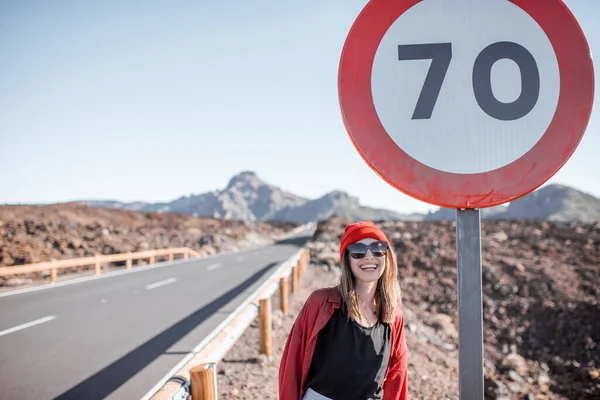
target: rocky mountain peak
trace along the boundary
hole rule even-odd
[[[332,202],[337,204],[342,203],[357,203],[358,205],[359,201],[358,198],[351,196],[346,192],[339,190],[335,190],[328,193],[322,197],[322,199],[326,199]]]
[[[567,186],[554,184],[543,187],[511,203],[508,209],[508,213],[512,218],[519,219],[545,219],[557,221],[568,221],[572,220],[584,222],[591,222],[600,220],[600,199],[586,193]]]
[[[260,179],[253,171],[243,171],[238,174],[232,177],[229,182],[226,189],[227,190],[234,188],[241,190],[255,190],[262,186],[267,186],[267,184]]]

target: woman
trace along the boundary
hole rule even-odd
[[[371,221],[348,224],[340,241],[341,278],[337,287],[316,290],[307,299],[290,332],[283,353],[279,371],[279,399],[284,400],[365,400],[369,399],[398,400],[407,400],[407,349],[404,332],[404,318],[400,308],[401,293],[398,281],[396,257],[384,233]]]

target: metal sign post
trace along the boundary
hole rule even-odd
[[[461,399],[467,400],[479,400],[484,398],[483,331],[481,245],[480,209],[457,209],[456,231],[458,300],[459,312],[459,388]]]

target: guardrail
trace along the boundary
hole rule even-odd
[[[175,255],[182,254],[184,259],[188,259],[189,256],[200,257],[200,253],[188,248],[168,248],[152,250],[106,255],[99,255],[72,259],[56,260],[46,262],[7,267],[0,267],[0,277],[47,271],[50,271],[51,281],[56,282],[59,269],[87,266],[95,265],[95,275],[101,274],[101,265],[106,263],[126,261],[125,267],[130,270],[133,265],[133,260],[136,260],[148,258],[150,264],[155,263],[156,257],[162,257],[167,256],[169,261],[173,261]]]
[[[70,259],[60,260],[54,260],[46,262],[27,264],[18,266],[0,267],[0,277],[11,276],[37,272],[50,271],[50,277],[52,282],[57,281],[58,270],[66,268],[89,266],[94,265],[96,275],[100,275],[102,264],[125,261],[125,267],[130,270],[133,265],[133,260],[149,258],[149,264],[155,264],[155,257],[162,257],[167,256],[169,261],[173,261],[175,255],[182,254],[184,259],[188,259],[190,255],[196,258],[200,258],[201,254],[187,247],[180,248],[170,248],[105,255],[100,255]],[[288,232],[277,240],[280,240],[293,235],[305,229],[309,225],[303,224]]]
[[[259,316],[259,356],[271,360],[271,297],[278,289],[280,298],[280,309],[284,314],[288,314],[288,302],[289,290],[288,279],[291,275],[291,293],[296,293],[299,281],[309,262],[309,252],[307,248],[302,248],[280,266],[231,314],[218,326],[169,373],[165,379],[157,384],[150,392],[150,397],[144,397],[143,400],[170,400],[189,399],[191,394],[191,400],[214,400],[218,399],[216,366],[242,335],[255,318]]]

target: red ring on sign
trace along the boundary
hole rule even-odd
[[[496,206],[526,195],[551,178],[569,159],[582,139],[590,119],[594,95],[594,73],[590,50],[581,28],[568,8],[559,0],[536,1],[528,0],[509,0],[531,16],[540,26],[549,38],[557,57],[560,76],[560,92],[556,111],[548,129],[536,145],[520,158],[505,166],[488,172],[473,174],[455,174],[434,169],[416,160],[400,149],[387,133],[379,120],[372,98],[371,83],[371,73],[375,55],[381,40],[392,24],[405,12],[421,0],[372,0],[364,8],[353,25],[345,42],[340,61],[338,80],[339,99],[344,122],[350,138],[363,159],[379,176],[396,189],[421,201],[447,208],[482,208]]]

